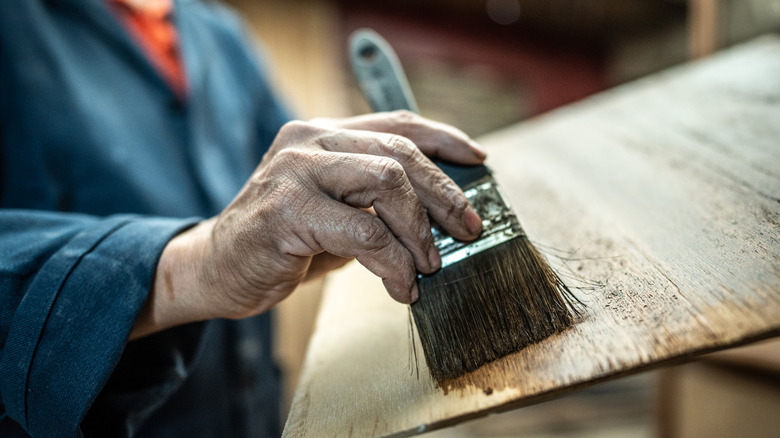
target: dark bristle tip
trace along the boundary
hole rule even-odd
[[[576,299],[526,237],[521,236],[444,268],[432,275],[419,278],[420,298],[411,308],[426,360],[432,376],[437,381],[458,377],[477,368],[486,363],[522,349],[570,326],[574,320]]]

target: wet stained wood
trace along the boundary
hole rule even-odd
[[[528,234],[588,308],[572,328],[443,385],[433,384],[421,357],[418,376],[411,364],[408,308],[392,301],[384,292],[380,281],[356,264],[330,276],[284,437],[406,436],[536,402],[576,388],[662,364],[780,334],[780,37],[769,36],[700,61],[621,87],[481,139],[489,152],[489,161]]]

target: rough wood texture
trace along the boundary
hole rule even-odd
[[[483,367],[440,388],[431,381],[421,357],[419,378],[409,370],[408,310],[387,297],[379,281],[355,264],[330,278],[284,437],[405,436],[531,403],[568,390],[672,361],[780,334],[780,37],[770,36],[701,61],[611,91],[483,139],[498,181],[508,194],[526,231],[542,250],[588,306],[579,322],[571,329]]]

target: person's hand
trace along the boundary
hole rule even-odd
[[[403,304],[417,300],[416,272],[431,273],[440,268],[441,261],[430,231],[428,215],[457,239],[468,240],[478,237],[482,223],[459,188],[425,156],[463,164],[480,164],[485,158],[483,151],[461,131],[449,126],[403,111],[344,119],[319,119],[308,122],[290,122],[282,128],[262,161],[233,202],[218,216],[176,236],[165,248],[159,264],[149,302],[132,334],[137,337],[172,325],[215,317],[241,318],[264,312],[287,296],[301,281],[341,265],[353,257],[382,279],[390,296]]]

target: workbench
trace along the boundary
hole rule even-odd
[[[482,416],[539,402],[572,390],[661,365],[689,360],[697,355],[780,335],[780,37],[772,34],[701,60],[619,87],[480,139],[489,154],[488,161],[530,238],[586,306],[572,328],[440,386],[433,382],[421,357],[417,367],[411,357],[408,308],[389,299],[380,281],[356,263],[330,275],[284,434],[288,437],[408,436]]]

